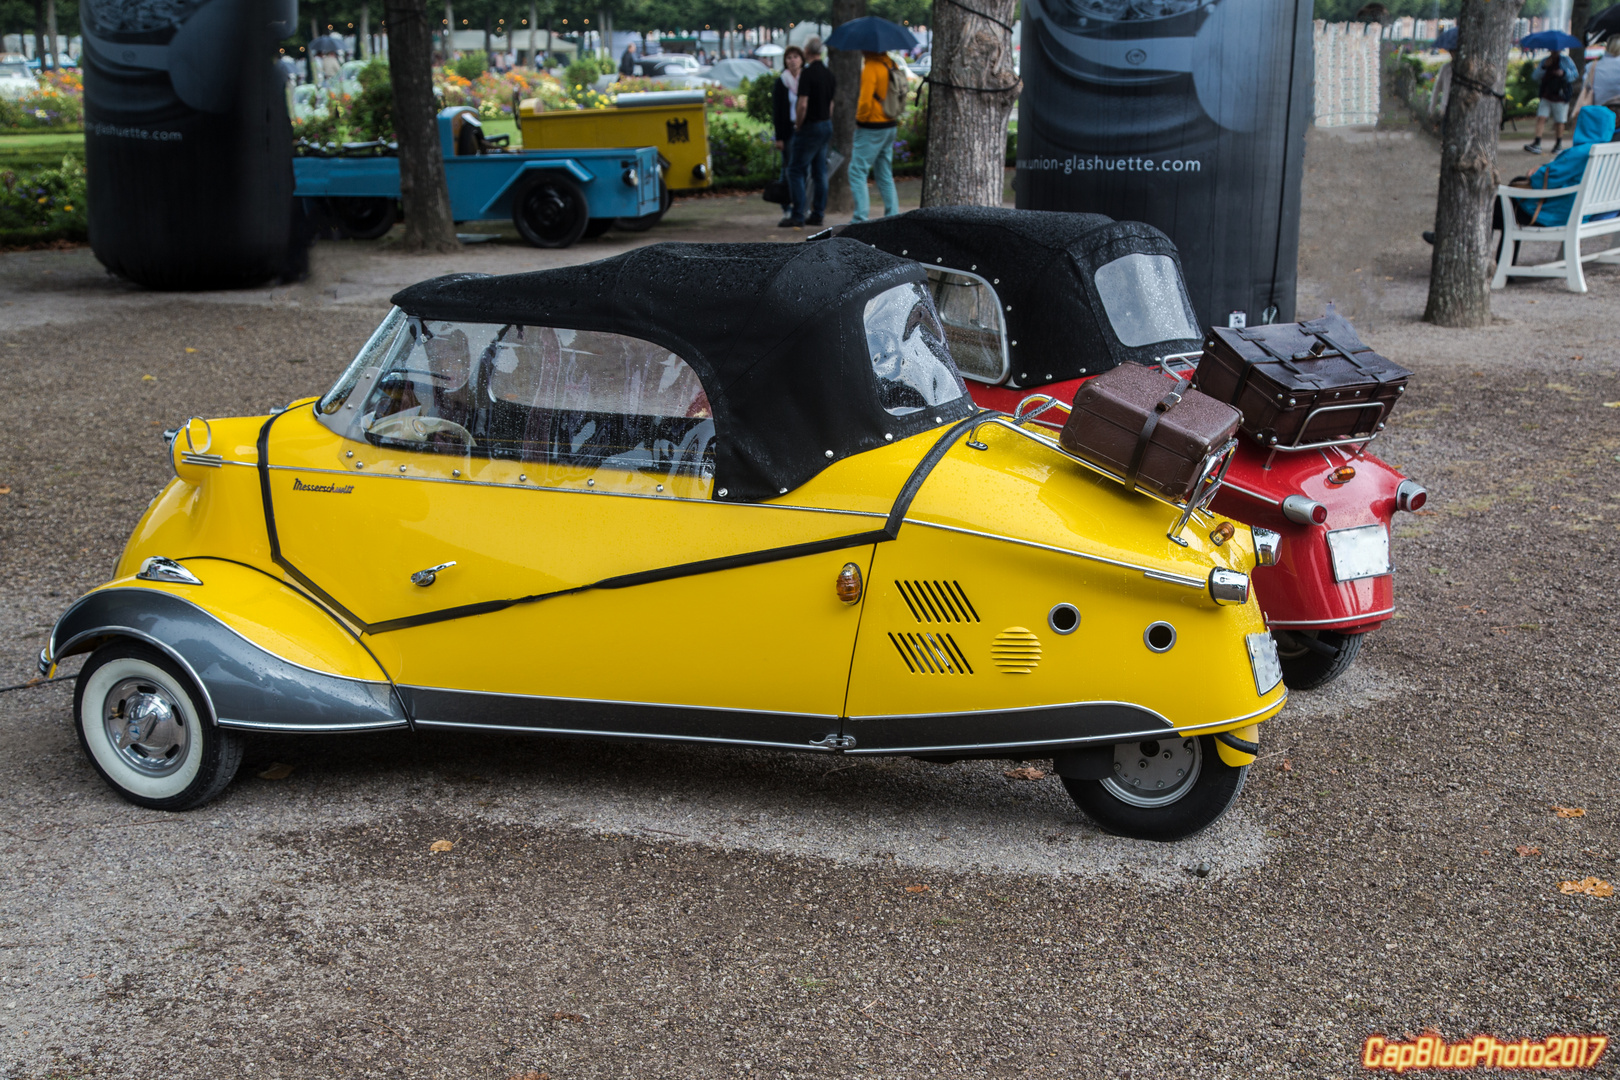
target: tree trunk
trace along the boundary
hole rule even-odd
[[[1569,32],[1578,39],[1585,43],[1591,7],[1591,0],[1572,0]],[[1584,77],[1587,64],[1585,47],[1572,50],[1572,56],[1580,73]]]
[[[490,59],[492,52],[493,13],[491,9],[486,9],[484,28],[483,42],[486,64],[490,64]]]
[[[1426,320],[1442,326],[1461,328],[1484,326],[1491,319],[1489,283],[1495,259],[1490,239],[1493,200],[1498,182],[1497,155],[1504,83],[1512,30],[1523,0],[1463,0],[1458,22],[1459,39],[1453,62],[1451,87],[1446,113]]]
[[[42,72],[48,66],[52,71],[58,68],[61,50],[58,43],[57,13],[55,0],[46,0],[46,20],[47,52],[46,56],[42,61]],[[44,64],[44,59],[48,59],[48,65]]]
[[[386,0],[385,14],[389,27],[389,57],[394,105],[394,120],[399,149],[400,184],[405,223],[402,247],[408,251],[451,251],[460,247],[453,224],[438,133],[432,78],[432,32],[425,0]]]
[[[1006,138],[1009,116],[1023,84],[1015,71],[1010,27],[1018,8],[1017,0],[976,0],[971,11],[953,0],[935,4],[931,72],[929,76],[928,126],[922,206],[979,205],[997,207],[1003,202]]]
[[[446,29],[443,44],[443,63],[447,68],[454,57],[454,34],[456,30],[455,14],[451,0],[446,0],[444,10],[445,25]]]
[[[43,70],[45,51],[45,27],[44,0],[34,0],[34,21],[35,57],[40,59],[41,70]]]
[[[372,52],[372,45],[369,35],[369,2],[361,4],[359,16],[359,24],[357,36],[357,49],[361,59],[370,59]]]
[[[843,162],[829,174],[828,210],[832,212],[844,213],[852,210],[853,202],[848,177],[848,161],[852,151],[861,76],[864,60],[862,52],[847,50],[832,50],[827,63],[836,80],[833,114],[833,133],[829,153],[835,152],[842,156]],[[833,0],[831,17],[834,27],[867,15],[867,0]]]
[[[537,52],[537,38],[538,6],[536,0],[531,0],[529,7],[528,24],[528,39],[529,67],[533,70],[538,71],[542,69]]]

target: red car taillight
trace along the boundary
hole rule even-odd
[[[1427,498],[1427,490],[1420,485],[1408,479],[1401,482],[1396,491],[1396,508],[1401,511],[1414,512],[1420,509],[1425,505]]]
[[[1281,504],[1282,512],[1289,520],[1302,525],[1321,525],[1326,522],[1328,514],[1326,506],[1303,495],[1296,494],[1286,497]]]

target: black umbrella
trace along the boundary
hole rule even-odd
[[[1607,8],[1588,20],[1586,32],[1587,42],[1595,44],[1620,35],[1620,3]]]
[[[1458,41],[1458,29],[1454,26],[1441,31],[1434,42],[1434,48],[1448,51],[1455,52]]]

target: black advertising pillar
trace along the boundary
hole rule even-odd
[[[1312,8],[1308,0],[1025,0],[1015,192],[1019,208],[1089,212],[1153,224],[1177,243],[1194,307],[1204,325],[1227,325],[1234,317],[1250,324],[1294,320],[1304,132],[1312,114]]]
[[[202,289],[253,286],[288,270],[292,217],[291,133],[284,78],[275,68],[276,42],[291,31],[295,9],[291,0],[85,0],[80,9],[84,50],[86,167],[90,242],[97,259],[111,271],[152,289]]]

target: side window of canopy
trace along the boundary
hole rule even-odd
[[[386,322],[318,408],[346,436],[393,448],[508,459],[568,469],[616,469],[671,476],[713,477],[715,427],[705,391],[693,368],[666,348],[626,335],[546,327],[443,322],[396,316],[397,326],[391,336]]]
[[[1174,259],[1167,255],[1133,252],[1107,263],[1095,272],[1094,283],[1115,334],[1126,347],[1141,347],[1163,342],[1199,338],[1196,317]]]
[[[1008,373],[1009,361],[1005,327],[999,298],[991,284],[975,274],[929,266],[927,270],[930,291],[942,324],[946,341],[955,366],[963,377],[989,383],[1000,383]]]
[[[867,345],[876,378],[880,404],[890,415],[906,415],[955,401],[965,395],[965,389],[952,360],[945,333],[927,290],[921,285],[914,283],[893,287],[868,300],[863,313]]]

